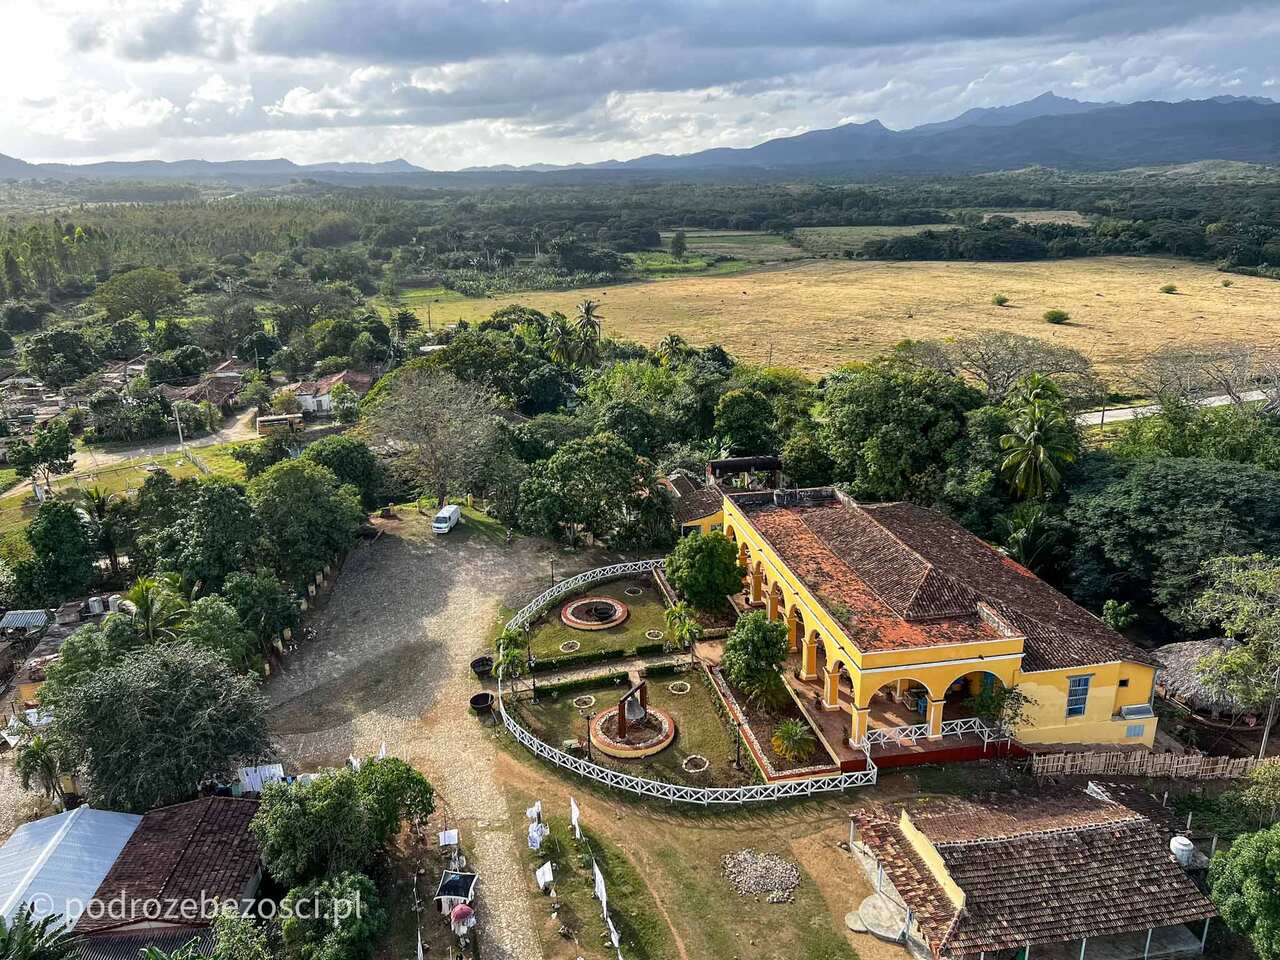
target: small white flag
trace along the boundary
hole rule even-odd
[[[385,740],[381,742],[380,750],[378,755],[378,759],[385,759],[387,756],[387,748]]]
[[[570,797],[571,822],[575,838],[581,841],[582,835],[580,825],[580,809],[574,798]]]
[[[538,868],[535,874],[535,879],[540,890],[545,892],[552,884],[554,880],[553,864],[549,861]]]

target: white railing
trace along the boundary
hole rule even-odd
[[[499,672],[497,679],[499,713],[504,725],[516,740],[537,756],[560,767],[607,786],[658,799],[702,805],[754,803],[842,791],[852,787],[869,786],[876,784],[878,771],[869,754],[865,755],[866,770],[823,777],[779,781],[735,787],[700,787],[683,785],[637,777],[598,765],[550,746],[523,727],[505,708],[502,679]],[[661,568],[665,562],[661,559],[616,564],[587,571],[552,586],[515,614],[506,624],[506,628],[519,630],[528,626],[554,602],[583,586],[632,574],[650,572]]]
[[[574,592],[580,587],[637,573],[648,573],[663,568],[665,561],[661,558],[634,561],[588,570],[554,584],[538,596],[513,616],[505,625],[507,629],[524,629],[546,610],[551,603]]]
[[[912,742],[930,737],[929,725],[925,723],[887,728],[874,728],[868,730],[862,742],[866,749],[878,744]],[[945,721],[941,724],[940,737],[958,736],[970,733],[978,734],[982,739],[985,746],[993,741],[1009,739],[1009,734],[989,725],[979,718],[972,717]]]
[[[890,728],[874,728],[868,730],[863,742],[867,747],[888,742],[898,743],[927,738],[929,734],[929,724],[917,724],[915,725],[907,725]]]

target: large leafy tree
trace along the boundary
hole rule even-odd
[[[301,584],[353,543],[364,514],[356,490],[349,486],[340,486],[332,471],[312,461],[300,459],[279,462],[251,481],[248,492],[262,533],[263,552],[279,575],[288,583]]]
[[[725,608],[728,596],[741,590],[743,572],[739,566],[737,548],[722,533],[714,531],[705,535],[695,534],[681,538],[665,561],[665,574],[681,595],[697,608],[704,610],[721,610]]]
[[[146,322],[148,329],[154,331],[157,321],[163,312],[181,302],[184,289],[178,277],[166,271],[152,267],[143,267],[117,275],[98,287],[94,294],[94,299],[107,313],[109,320],[118,321],[136,313]]]
[[[1244,642],[1232,648],[1216,651],[1197,666],[1207,686],[1222,696],[1251,707],[1267,706],[1268,714],[1258,757],[1265,757],[1271,728],[1275,721],[1280,691],[1280,558],[1263,554],[1213,558],[1204,567],[1204,589],[1191,605],[1191,614],[1207,625],[1221,626],[1227,634]]]
[[[834,479],[848,483],[854,495],[868,499],[934,501],[940,493],[949,451],[964,438],[966,414],[981,405],[982,395],[960,380],[931,369],[910,368],[898,363],[880,362],[839,372],[829,385],[821,403],[820,437],[834,464]]]
[[[182,640],[199,647],[217,653],[240,672],[247,672],[259,665],[259,642],[257,637],[244,626],[234,606],[221,596],[212,595],[195,600],[191,605],[181,629]]]
[[[84,333],[68,327],[58,327],[33,335],[24,342],[22,350],[23,363],[27,370],[50,387],[59,388],[72,383],[93,372],[100,362]]]
[[[784,682],[781,671],[787,656],[787,633],[785,625],[780,621],[770,621],[762,611],[755,611],[740,617],[726,640],[721,665],[729,680],[751,700],[766,703],[775,702],[785,695]]]
[[[757,389],[741,388],[728,391],[718,401],[715,408],[715,432],[731,455],[773,453],[777,441],[774,425],[774,411],[769,399]]]
[[[530,477],[521,485],[520,523],[527,530],[549,536],[564,536],[575,544],[584,532],[600,537],[607,536],[627,522],[628,512],[652,487],[652,467],[614,434],[603,433],[566,443],[547,460],[534,466]]]
[[[254,551],[258,538],[258,525],[244,487],[234,482],[218,476],[199,482],[194,498],[178,520],[155,533],[147,552],[154,556],[157,568],[176,571],[188,586],[206,593],[219,590],[228,575],[242,568]]]
[[[1237,838],[1228,849],[1220,850],[1210,863],[1209,884],[1211,897],[1222,918],[1234,932],[1248,938],[1260,960],[1280,960],[1280,824],[1264,830]]]
[[[389,384],[371,397],[361,428],[376,449],[389,455],[405,475],[416,478],[443,503],[452,489],[468,486],[486,466],[498,437],[493,394],[475,384],[465,383],[440,370],[407,367],[393,374]]]
[[[1198,622],[1190,607],[1198,593],[1205,564],[1215,557],[1255,553],[1280,554],[1280,474],[1241,464],[1226,472],[1218,461],[1169,459],[1142,462],[1118,461],[1095,455],[1082,459],[1065,514],[1066,524],[1075,536],[1069,572],[1074,594],[1099,608],[1107,597],[1152,606],[1175,623]]]
[[[16,438],[7,446],[7,460],[21,478],[34,480],[48,489],[54,476],[70,473],[73,469],[73,446],[69,425],[65,418],[59,417],[35,427],[30,439]]]
[[[289,890],[282,905],[282,911],[286,918],[281,926],[287,955],[298,960],[370,960],[388,917],[381,906],[374,883],[361,873],[346,872]],[[298,904],[319,904],[319,910],[295,909]]]
[[[49,733],[70,766],[86,778],[88,798],[95,806],[140,812],[191,797],[200,784],[213,777],[228,777],[238,764],[266,757],[272,748],[266,718],[266,702],[253,680],[237,674],[220,654],[183,642],[141,648],[118,662],[74,678],[41,697],[55,714]]]
[[[296,595],[269,570],[260,568],[252,572],[242,571],[231,574],[225,582],[223,595],[234,607],[240,622],[257,640],[260,649],[265,653],[271,644],[286,628],[293,629],[299,625],[299,612]]]
[[[85,525],[76,509],[69,503],[51,499],[42,504],[24,534],[32,554],[19,563],[15,571],[19,593],[31,602],[52,605],[85,593],[92,581],[94,552]]]
[[[373,509],[377,504],[383,478],[381,464],[368,445],[354,438],[343,435],[332,435],[320,439],[309,445],[303,450],[302,457],[330,469],[336,476],[340,484],[350,484],[360,492],[362,502],[366,509]]]
[[[275,879],[293,886],[347,871],[364,871],[407,820],[422,822],[435,808],[431,784],[419,773],[397,758],[366,760],[358,772],[344,771],[321,777],[306,784],[272,784],[265,791],[252,828],[262,847],[264,861]]]

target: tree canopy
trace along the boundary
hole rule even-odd
[[[720,610],[725,608],[728,596],[741,590],[743,573],[738,564],[738,551],[734,544],[718,531],[713,531],[708,534],[693,534],[681,538],[666,559],[664,573],[678,592],[697,608],[704,610]]]

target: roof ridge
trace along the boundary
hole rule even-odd
[[[1130,811],[1131,816],[1108,820],[1059,827],[1030,829],[1008,833],[1000,836],[944,841],[931,841],[938,850],[959,847],[964,847],[1036,837],[1051,837],[1116,827],[1118,825],[1128,825],[1142,823],[1150,823],[1149,819],[1136,811]],[[927,832],[922,830],[927,838]]]

